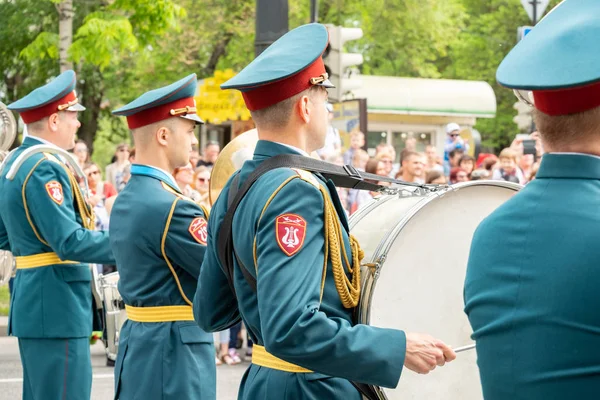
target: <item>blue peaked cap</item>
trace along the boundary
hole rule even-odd
[[[194,97],[196,93],[197,83],[197,78],[195,73],[185,77],[172,84],[146,92],[128,104],[111,112],[115,115],[128,117],[127,118],[130,129],[133,129],[169,118],[177,116],[199,123],[203,123],[196,113],[196,109]]]

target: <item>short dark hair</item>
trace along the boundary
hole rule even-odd
[[[460,149],[455,149],[449,152],[449,158],[453,158],[458,154],[462,155],[464,154],[464,150]]]

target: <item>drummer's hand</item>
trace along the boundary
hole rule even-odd
[[[421,374],[427,374],[438,366],[442,366],[447,362],[454,360],[456,356],[455,352],[443,342],[427,334],[413,333],[406,333],[406,352],[404,365],[411,370]]]

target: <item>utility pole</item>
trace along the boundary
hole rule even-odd
[[[271,44],[289,31],[288,16],[288,0],[256,0],[255,45],[255,57],[260,54]]]
[[[313,23],[318,22],[318,0],[311,0],[311,18],[310,22]]]
[[[529,2],[531,4],[533,8],[532,13],[533,11],[533,18],[532,18],[534,27],[537,23],[537,10],[538,0],[533,0]]]

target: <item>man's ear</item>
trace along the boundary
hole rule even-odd
[[[300,98],[296,104],[297,108],[298,116],[299,114],[300,119],[307,123],[310,121],[311,113],[308,104],[310,100],[308,96],[305,95]]]
[[[58,121],[60,117],[59,117],[58,113],[52,113],[48,118],[47,125],[50,131],[53,132],[57,132],[58,130]]]
[[[156,138],[158,143],[163,146],[167,146],[168,139],[171,132],[170,132],[168,128],[162,126],[155,132]]]

